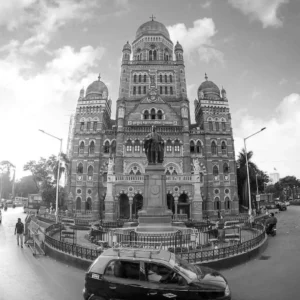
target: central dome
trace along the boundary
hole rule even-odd
[[[151,20],[141,25],[138,29],[136,33],[136,39],[140,38],[143,35],[150,34],[148,35],[157,34],[161,34],[165,37],[170,40],[170,36],[168,31],[166,27],[161,23],[154,20]]]
[[[107,87],[104,82],[100,81],[100,77],[99,79],[95,81],[89,85],[86,91],[86,96],[90,95],[91,94],[97,94],[105,98],[108,96],[108,91]]]

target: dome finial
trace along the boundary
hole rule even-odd
[[[208,77],[206,73],[205,74],[205,78],[206,82],[208,79]]]
[[[98,81],[100,81],[101,77],[101,73],[99,73],[98,77]]]
[[[153,22],[155,18],[152,13],[152,16],[150,18]]]

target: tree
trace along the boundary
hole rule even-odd
[[[15,192],[17,196],[24,197],[28,197],[28,194],[34,194],[39,192],[39,190],[36,185],[33,179],[33,177],[32,175],[28,175],[23,177],[19,180],[16,183]]]
[[[51,155],[48,159],[42,158],[37,162],[33,160],[30,161],[24,165],[24,170],[32,172],[32,179],[34,180],[35,184],[42,196],[44,202],[55,204],[56,196],[57,173],[58,163],[57,157],[55,155]],[[65,154],[61,153],[61,159],[59,177],[65,172],[68,161]],[[63,203],[64,192],[59,186],[59,203]]]
[[[13,198],[14,196],[14,192],[15,172],[15,167],[11,162],[7,161],[1,161],[0,163],[1,179],[0,194],[0,198],[3,197],[7,199],[9,198]],[[14,172],[12,178],[11,177],[11,172],[12,168]]]

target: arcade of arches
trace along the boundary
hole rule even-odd
[[[141,194],[137,194],[133,197],[130,197],[126,194],[120,194],[118,202],[117,214],[117,218],[123,219],[127,219],[138,218],[138,211],[142,209],[143,205],[143,197]],[[167,207],[171,210],[174,215],[186,215],[189,219],[191,215],[191,207],[188,195],[182,194],[178,197],[174,198],[172,194],[167,194]]]

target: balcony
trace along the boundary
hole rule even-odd
[[[144,181],[144,175],[116,175],[115,177],[115,181],[117,182],[124,181],[132,183],[143,183]],[[167,175],[166,177],[166,181],[171,183],[172,182],[187,182],[191,183],[193,178],[192,179],[192,175]]]
[[[182,132],[182,126],[156,126],[157,132],[162,135],[166,135],[175,134],[173,135],[181,134]],[[124,128],[126,134],[147,134],[151,132],[151,126],[129,126]],[[151,121],[151,120],[147,120],[147,121]],[[156,121],[154,120],[152,120],[152,121]]]

